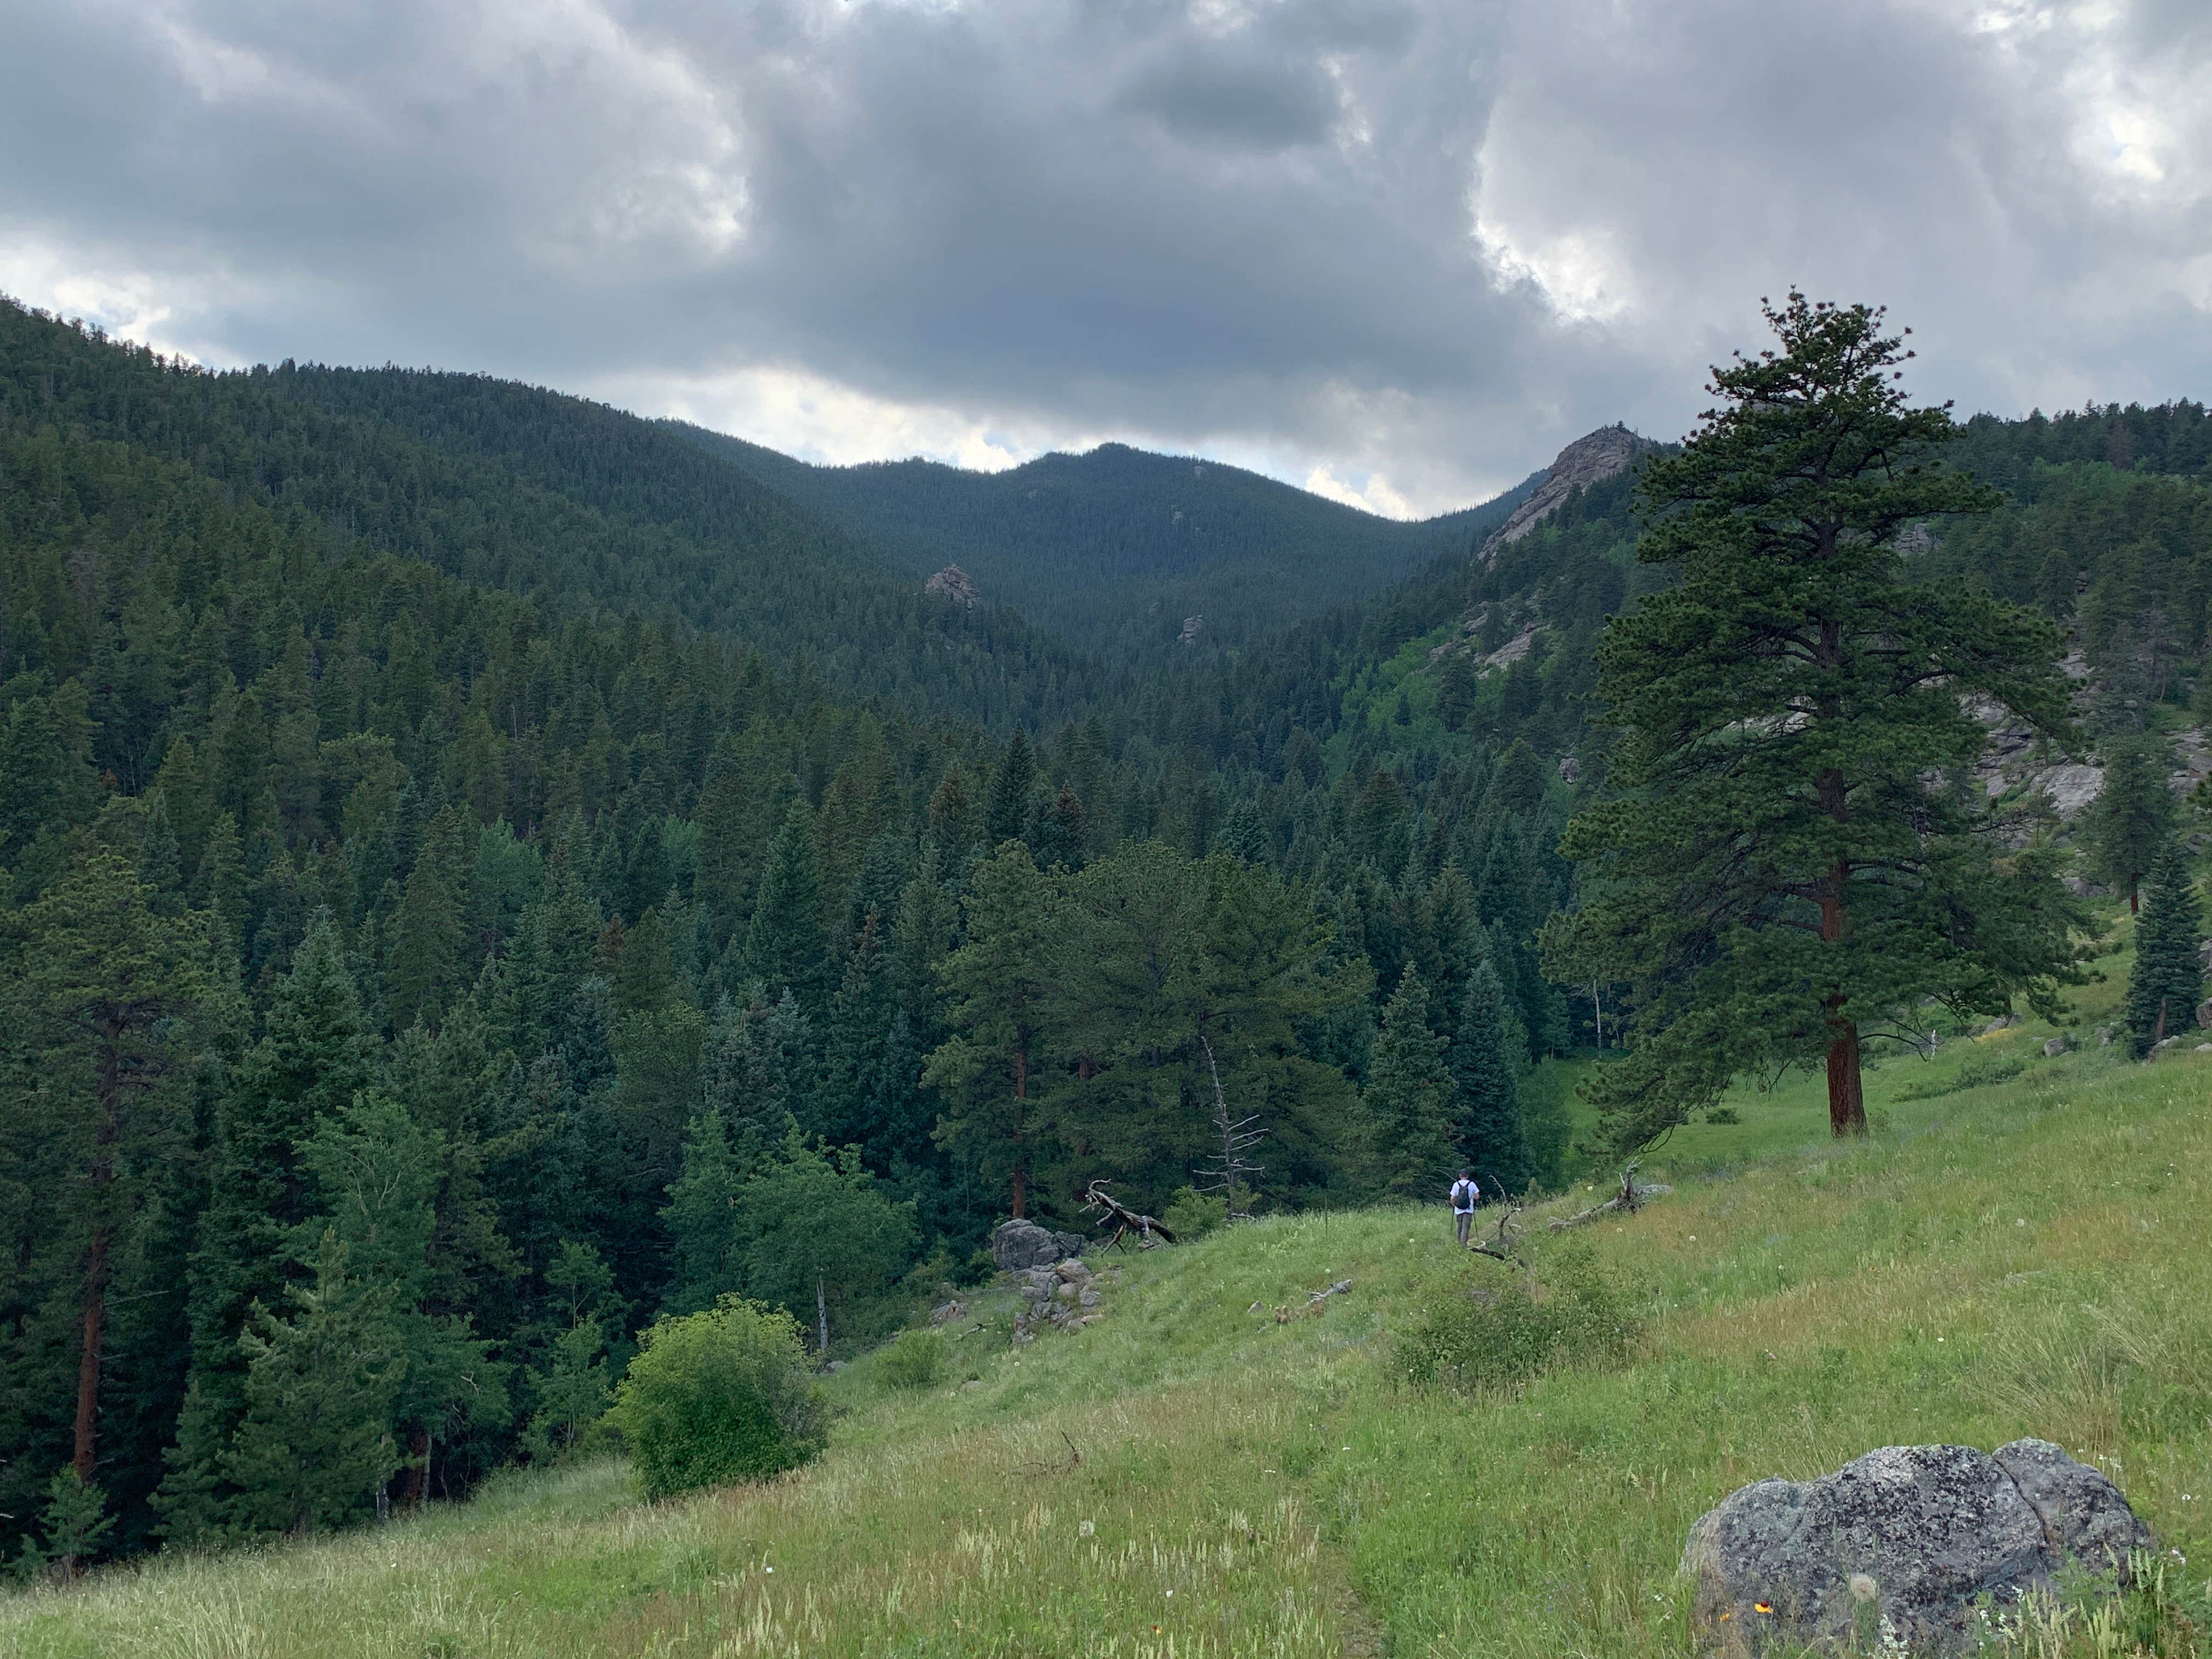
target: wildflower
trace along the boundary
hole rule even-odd
[[[1879,1590],[1876,1583],[1871,1576],[1863,1572],[1851,1574],[1848,1581],[1851,1594],[1858,1601],[1864,1602],[1874,1601]]]
[[[1088,1519],[1079,1523],[1079,1532],[1080,1536],[1088,1537],[1095,1535],[1095,1523]]]
[[[1771,1614],[1772,1611],[1771,1604],[1763,1601],[1754,1602],[1754,1611],[1761,1614]]]

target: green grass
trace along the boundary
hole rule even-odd
[[[1674,1571],[1688,1523],[1734,1486],[1765,1475],[1814,1476],[1879,1443],[2048,1437],[2111,1471],[2166,1543],[2188,1554],[2183,1594],[2202,1600],[2212,1526],[2212,1056],[2170,1055],[2144,1067],[2094,1051],[2045,1061],[2029,1028],[1947,1044],[1929,1066],[2033,1043],[2039,1058],[2011,1083],[1904,1101],[1905,1060],[1871,1079],[1880,1132],[1868,1146],[1831,1146],[1816,1079],[1740,1101],[1742,1125],[1684,1132],[1646,1165],[1677,1189],[1636,1215],[1576,1233],[1635,1280],[1649,1328],[1628,1364],[1548,1372],[1514,1395],[1473,1400],[1414,1391],[1394,1382],[1389,1335],[1472,1268],[1451,1249],[1441,1208],[1267,1219],[1178,1248],[1115,1258],[1099,1325],[1012,1346],[1008,1294],[983,1295],[936,1387],[888,1388],[868,1358],[830,1380],[842,1414],[822,1462],[775,1482],[648,1508],[615,1462],[502,1481],[473,1504],[341,1539],[102,1572],[81,1589],[0,1596],[0,1652],[33,1656],[401,1656],[1103,1655],[1687,1655],[1686,1601]],[[1354,1290],[1297,1317],[1307,1291],[1349,1276]]]

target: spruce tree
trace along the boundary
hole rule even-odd
[[[945,959],[939,971],[951,1006],[947,1020],[954,1034],[931,1054],[924,1075],[947,1100],[937,1133],[940,1143],[970,1162],[988,1181],[1005,1183],[1012,1217],[1029,1215],[1030,1175],[1042,1164],[1048,1126],[1039,1115],[1048,1015],[1056,986],[1055,930],[1061,902],[1056,884],[1036,869],[1025,844],[1005,844],[977,867],[964,902],[968,942]]]
[[[2134,1053],[2142,1057],[2157,1042],[2194,1029],[2203,987],[2199,945],[2203,927],[2201,909],[2186,853],[2178,837],[2170,837],[2151,864],[2151,880],[2136,929],[2136,959],[2123,1006]]]
[[[2139,735],[2110,739],[2101,746],[2105,767],[2103,787],[2081,816],[2081,838],[2098,878],[2126,894],[2131,914],[2139,910],[2139,884],[2160,854],[2172,830],[2176,807],[2166,780],[2173,767],[2170,744],[2157,738]]]
[[[1035,765],[1026,738],[1018,731],[1012,735],[991,780],[985,816],[986,845],[993,849],[1008,840],[1021,838],[1029,823],[1030,799],[1036,779]]]
[[[745,937],[744,955],[750,970],[775,992],[787,988],[804,1002],[820,993],[827,963],[824,911],[814,834],[813,815],[803,799],[793,800],[769,854],[758,900]]]
[[[1373,1048],[1364,1102],[1371,1128],[1378,1185],[1394,1196],[1431,1197],[1449,1182],[1453,1157],[1450,1112],[1451,1081],[1443,1060],[1444,1042],[1430,1030],[1428,992],[1417,970],[1408,968],[1386,1006]]]
[[[1477,1179],[1489,1192],[1511,1194],[1524,1189],[1534,1171],[1521,1106],[1513,1058],[1507,1051],[1503,987],[1490,961],[1479,960],[1468,977],[1466,994],[1448,1056],[1453,1129],[1461,1158],[1475,1170]]]
[[[1632,987],[1634,1050],[1585,1085],[1618,1146],[1644,1145],[1753,1066],[1825,1060],[1832,1133],[1864,1133],[1861,1036],[1932,995],[1965,1012],[2003,1010],[2016,994],[2056,1015],[2056,986],[2075,972],[2069,930],[2080,920],[2047,848],[2007,849],[1968,771],[1985,741],[1976,697],[2063,738],[2069,705],[2055,628],[1965,583],[1914,582],[1895,544],[1910,525],[1994,506],[1995,495],[1936,463],[1954,428],[1944,409],[1910,409],[1897,383],[1906,353],[1874,309],[1814,304],[1796,294],[1766,315],[1781,347],[1713,371],[1718,404],[1680,452],[1647,463],[1640,483],[1653,516],[1637,556],[1676,580],[1607,625],[1598,690],[1621,737],[1609,777],[1620,792],[1570,824],[1563,849],[1584,864],[1585,908],[1552,927],[1549,953],[1561,980],[1621,981]]]

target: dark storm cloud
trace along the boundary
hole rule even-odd
[[[793,0],[301,6],[173,0],[149,6],[13,7],[0,67],[0,281],[33,300],[98,310],[208,357],[428,362],[606,390],[641,408],[722,406],[767,441],[915,447],[908,432],[1009,431],[1014,447],[1110,434],[1232,453],[1301,479],[1312,466],[1382,475],[1425,507],[1512,478],[1581,430],[1620,416],[1671,434],[1695,411],[1703,365],[1753,338],[1756,297],[1795,280],[1838,297],[1889,299],[1923,345],[1922,389],[1978,407],[2203,392],[2211,367],[2211,35],[2202,5],[2161,0],[2096,11],[2002,0],[1830,7],[1746,0],[1416,0],[998,1],[965,5]],[[763,374],[855,399],[801,432],[758,393]],[[880,411],[933,410],[918,428]]]

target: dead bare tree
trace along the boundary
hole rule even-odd
[[[1221,1148],[1219,1167],[1195,1172],[1202,1177],[1212,1177],[1208,1183],[1196,1189],[1205,1193],[1218,1192],[1224,1196],[1227,1220],[1250,1218],[1249,1211],[1238,1208],[1239,1194],[1249,1194],[1252,1189],[1249,1177],[1264,1172],[1264,1166],[1247,1161],[1243,1155],[1257,1146],[1265,1133],[1255,1127],[1260,1114],[1232,1121],[1219,1075],[1216,1057],[1209,1040],[1201,1033],[1199,1039],[1206,1056],[1217,1100],[1212,1121]]]
[[[1085,1190],[1085,1212],[1102,1213],[1100,1227],[1111,1224],[1116,1228],[1112,1238],[1108,1241],[1108,1249],[1121,1244],[1127,1233],[1136,1232],[1142,1245],[1149,1245],[1155,1237],[1171,1244],[1176,1243],[1175,1233],[1155,1218],[1132,1210],[1108,1192],[1106,1181],[1095,1178]]]
[[[1524,1206],[1514,1204],[1501,1213],[1490,1237],[1472,1239],[1468,1246],[1470,1250],[1526,1270],[1528,1264],[1519,1256],[1515,1243],[1522,1231],[1511,1225]]]

